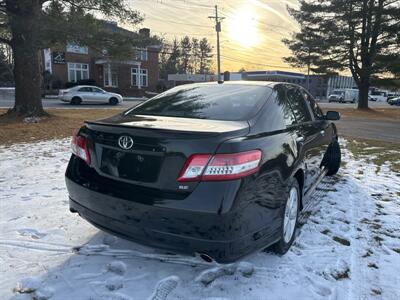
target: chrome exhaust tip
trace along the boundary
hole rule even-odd
[[[212,257],[205,253],[200,253],[198,254],[201,259],[208,263],[210,263],[214,262],[214,259]]]

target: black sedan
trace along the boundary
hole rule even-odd
[[[201,254],[203,258],[229,263],[257,249],[272,246],[277,253],[284,254],[294,241],[299,212],[306,204],[322,176],[335,174],[339,169],[341,157],[336,126],[328,120],[339,120],[339,114],[331,111],[324,115],[313,98],[300,86],[284,83],[242,81],[238,82],[195,84],[180,86],[163,93],[127,111],[107,119],[87,122],[72,140],[73,153],[66,172],[66,182],[70,197],[70,209],[104,231],[141,243],[177,252]]]

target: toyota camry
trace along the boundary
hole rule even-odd
[[[295,239],[299,213],[308,202],[316,186],[325,175],[333,175],[339,170],[341,157],[336,126],[330,121],[339,120],[339,113],[332,111],[323,113],[311,95],[301,87],[287,83],[242,81],[236,82],[193,84],[176,87],[152,98],[133,108],[110,118],[87,122],[72,139],[72,154],[66,173],[66,182],[70,198],[70,210],[104,231],[140,243],[170,251],[201,255],[220,262],[230,262],[254,251],[271,246],[279,254],[285,254]]]

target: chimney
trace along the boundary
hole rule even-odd
[[[139,34],[141,37],[148,38],[150,37],[150,29],[148,28],[143,28],[139,29]]]

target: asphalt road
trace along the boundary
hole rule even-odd
[[[61,101],[57,99],[51,99],[45,98],[47,99],[42,99],[42,101],[44,108],[70,109],[82,109],[86,108],[107,109],[113,108],[120,109],[127,109],[138,104],[143,101],[129,100],[125,100],[122,104],[114,106],[110,106],[109,104],[95,104],[85,103],[78,105],[72,105],[68,103]],[[14,100],[8,100],[0,99],[0,108],[11,108],[14,104]]]
[[[90,104],[86,103],[79,105],[72,105],[68,103],[63,102],[57,99],[51,99],[47,98],[42,100],[44,108],[59,108],[63,109],[84,108],[95,108],[102,109],[119,108],[126,109],[137,105],[143,101],[137,100],[126,100],[120,105],[115,106],[111,106],[107,104]],[[319,102],[319,105],[324,109],[347,108],[356,107],[358,104],[346,103],[337,103]],[[372,108],[386,108],[393,107],[385,102],[374,102],[370,101],[368,105]],[[11,108],[14,104],[14,99],[5,100],[0,98],[0,108]]]
[[[378,120],[367,120],[342,118],[342,120],[335,122],[342,136],[378,140],[386,142],[400,142],[400,121]],[[59,101],[58,99],[43,99],[43,104],[45,108],[68,109],[127,109],[137,105],[143,101],[134,100],[124,101],[121,105],[113,106],[106,104],[89,104],[73,105]],[[330,110],[349,108],[355,108],[357,104],[349,104],[320,102],[319,104],[325,111]],[[400,107],[391,106],[385,102],[369,102],[370,108],[377,108],[400,109]],[[0,108],[8,108],[13,106],[15,100],[6,100],[0,99]]]
[[[338,130],[340,136],[355,138],[368,139],[380,141],[385,142],[400,143],[400,121],[378,120],[361,120],[357,119],[353,120],[348,119],[345,119],[335,122],[337,126]]]

